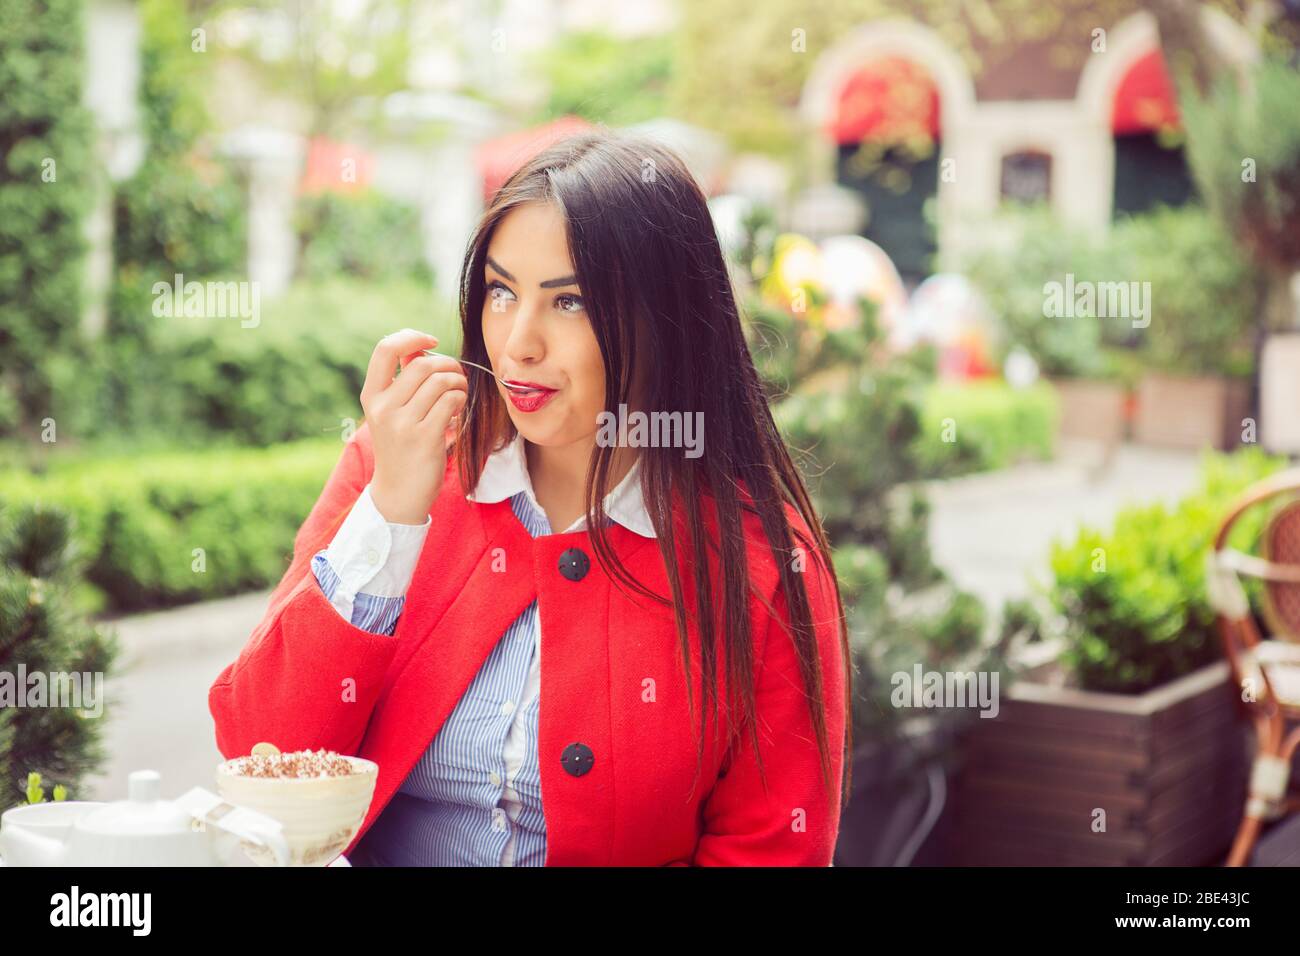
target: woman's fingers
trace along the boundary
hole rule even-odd
[[[458,372],[433,372],[426,377],[412,396],[405,404],[404,409],[415,421],[424,421],[432,409],[446,392],[461,392],[467,396],[468,384],[465,376]]]
[[[435,437],[442,437],[450,425],[451,418],[464,408],[468,398],[467,392],[459,389],[448,389],[439,396],[421,422],[421,426],[426,429]]]
[[[391,384],[402,359],[425,348],[431,348],[437,345],[437,336],[411,329],[404,329],[380,339],[372,353],[360,397],[363,409]]]
[[[403,366],[401,373],[389,387],[390,398],[386,399],[394,408],[408,404],[416,393],[431,376],[441,374],[454,374],[467,383],[460,363],[449,357],[438,355],[420,355]],[[426,409],[421,409],[417,417],[422,417]]]

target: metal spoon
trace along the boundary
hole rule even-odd
[[[431,349],[425,349],[423,354],[436,355],[450,358],[464,365],[469,365],[484,371],[492,375],[500,381],[502,385],[508,389],[521,392],[526,391],[533,391],[531,389],[511,383],[495,373],[492,369],[471,361],[441,353]]]

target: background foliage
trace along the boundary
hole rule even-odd
[[[7,0],[0,8],[0,125],[0,438],[22,432],[28,439],[38,436],[43,418],[57,416],[76,399],[77,368],[67,359],[75,349],[82,311],[86,243],[82,234],[85,212],[97,187],[90,116],[82,104],[83,6],[80,0]],[[54,180],[42,178],[48,169]]]
[[[81,688],[84,693],[102,693],[106,685],[102,679],[96,689],[94,673],[106,679],[120,650],[115,637],[91,625],[72,605],[84,562],[67,515],[60,510],[32,504],[17,508],[0,508],[0,671],[17,681],[22,667],[26,675],[58,673],[88,675],[89,685]],[[55,798],[83,799],[77,784],[81,777],[98,769],[104,759],[103,726],[110,709],[103,699],[93,701],[81,698],[87,713],[69,706],[0,706],[0,812],[28,801],[29,774],[36,774],[56,785]]]
[[[1215,533],[1230,504],[1248,485],[1286,466],[1286,460],[1249,447],[1229,456],[1210,452],[1203,458],[1200,488],[1173,506],[1154,504],[1128,506],[1119,513],[1109,531],[1083,527],[1072,540],[1053,545],[1047,594],[1060,617],[1056,624],[1067,645],[1061,661],[1083,689],[1136,694],[1180,677],[1223,656],[1205,588],[1205,561]],[[1249,552],[1268,513],[1262,506],[1248,513],[1235,530],[1230,544]]]

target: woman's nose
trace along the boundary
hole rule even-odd
[[[522,363],[540,360],[545,355],[545,343],[542,333],[539,306],[524,301],[515,312],[508,337],[505,344],[505,353],[513,361]]]

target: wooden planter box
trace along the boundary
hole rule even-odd
[[[1126,430],[1125,412],[1126,390],[1118,383],[1103,380],[1055,378],[1050,380],[1060,399],[1061,416],[1058,433],[1062,438],[1094,440],[1116,444],[1124,439]]]
[[[1242,421],[1249,412],[1249,382],[1210,376],[1187,377],[1147,373],[1139,383],[1134,438],[1145,444],[1195,449],[1207,447],[1224,450],[1241,445]]]
[[[975,719],[964,737],[966,756],[954,793],[953,855],[959,865],[1210,865],[1222,863],[1242,815],[1252,747],[1248,725],[1240,719],[1227,663],[1218,662],[1143,695],[1097,693],[1031,681],[1042,678],[1032,672],[1003,691],[998,717]],[[1106,811],[1106,832],[1092,831],[1096,808]]]

